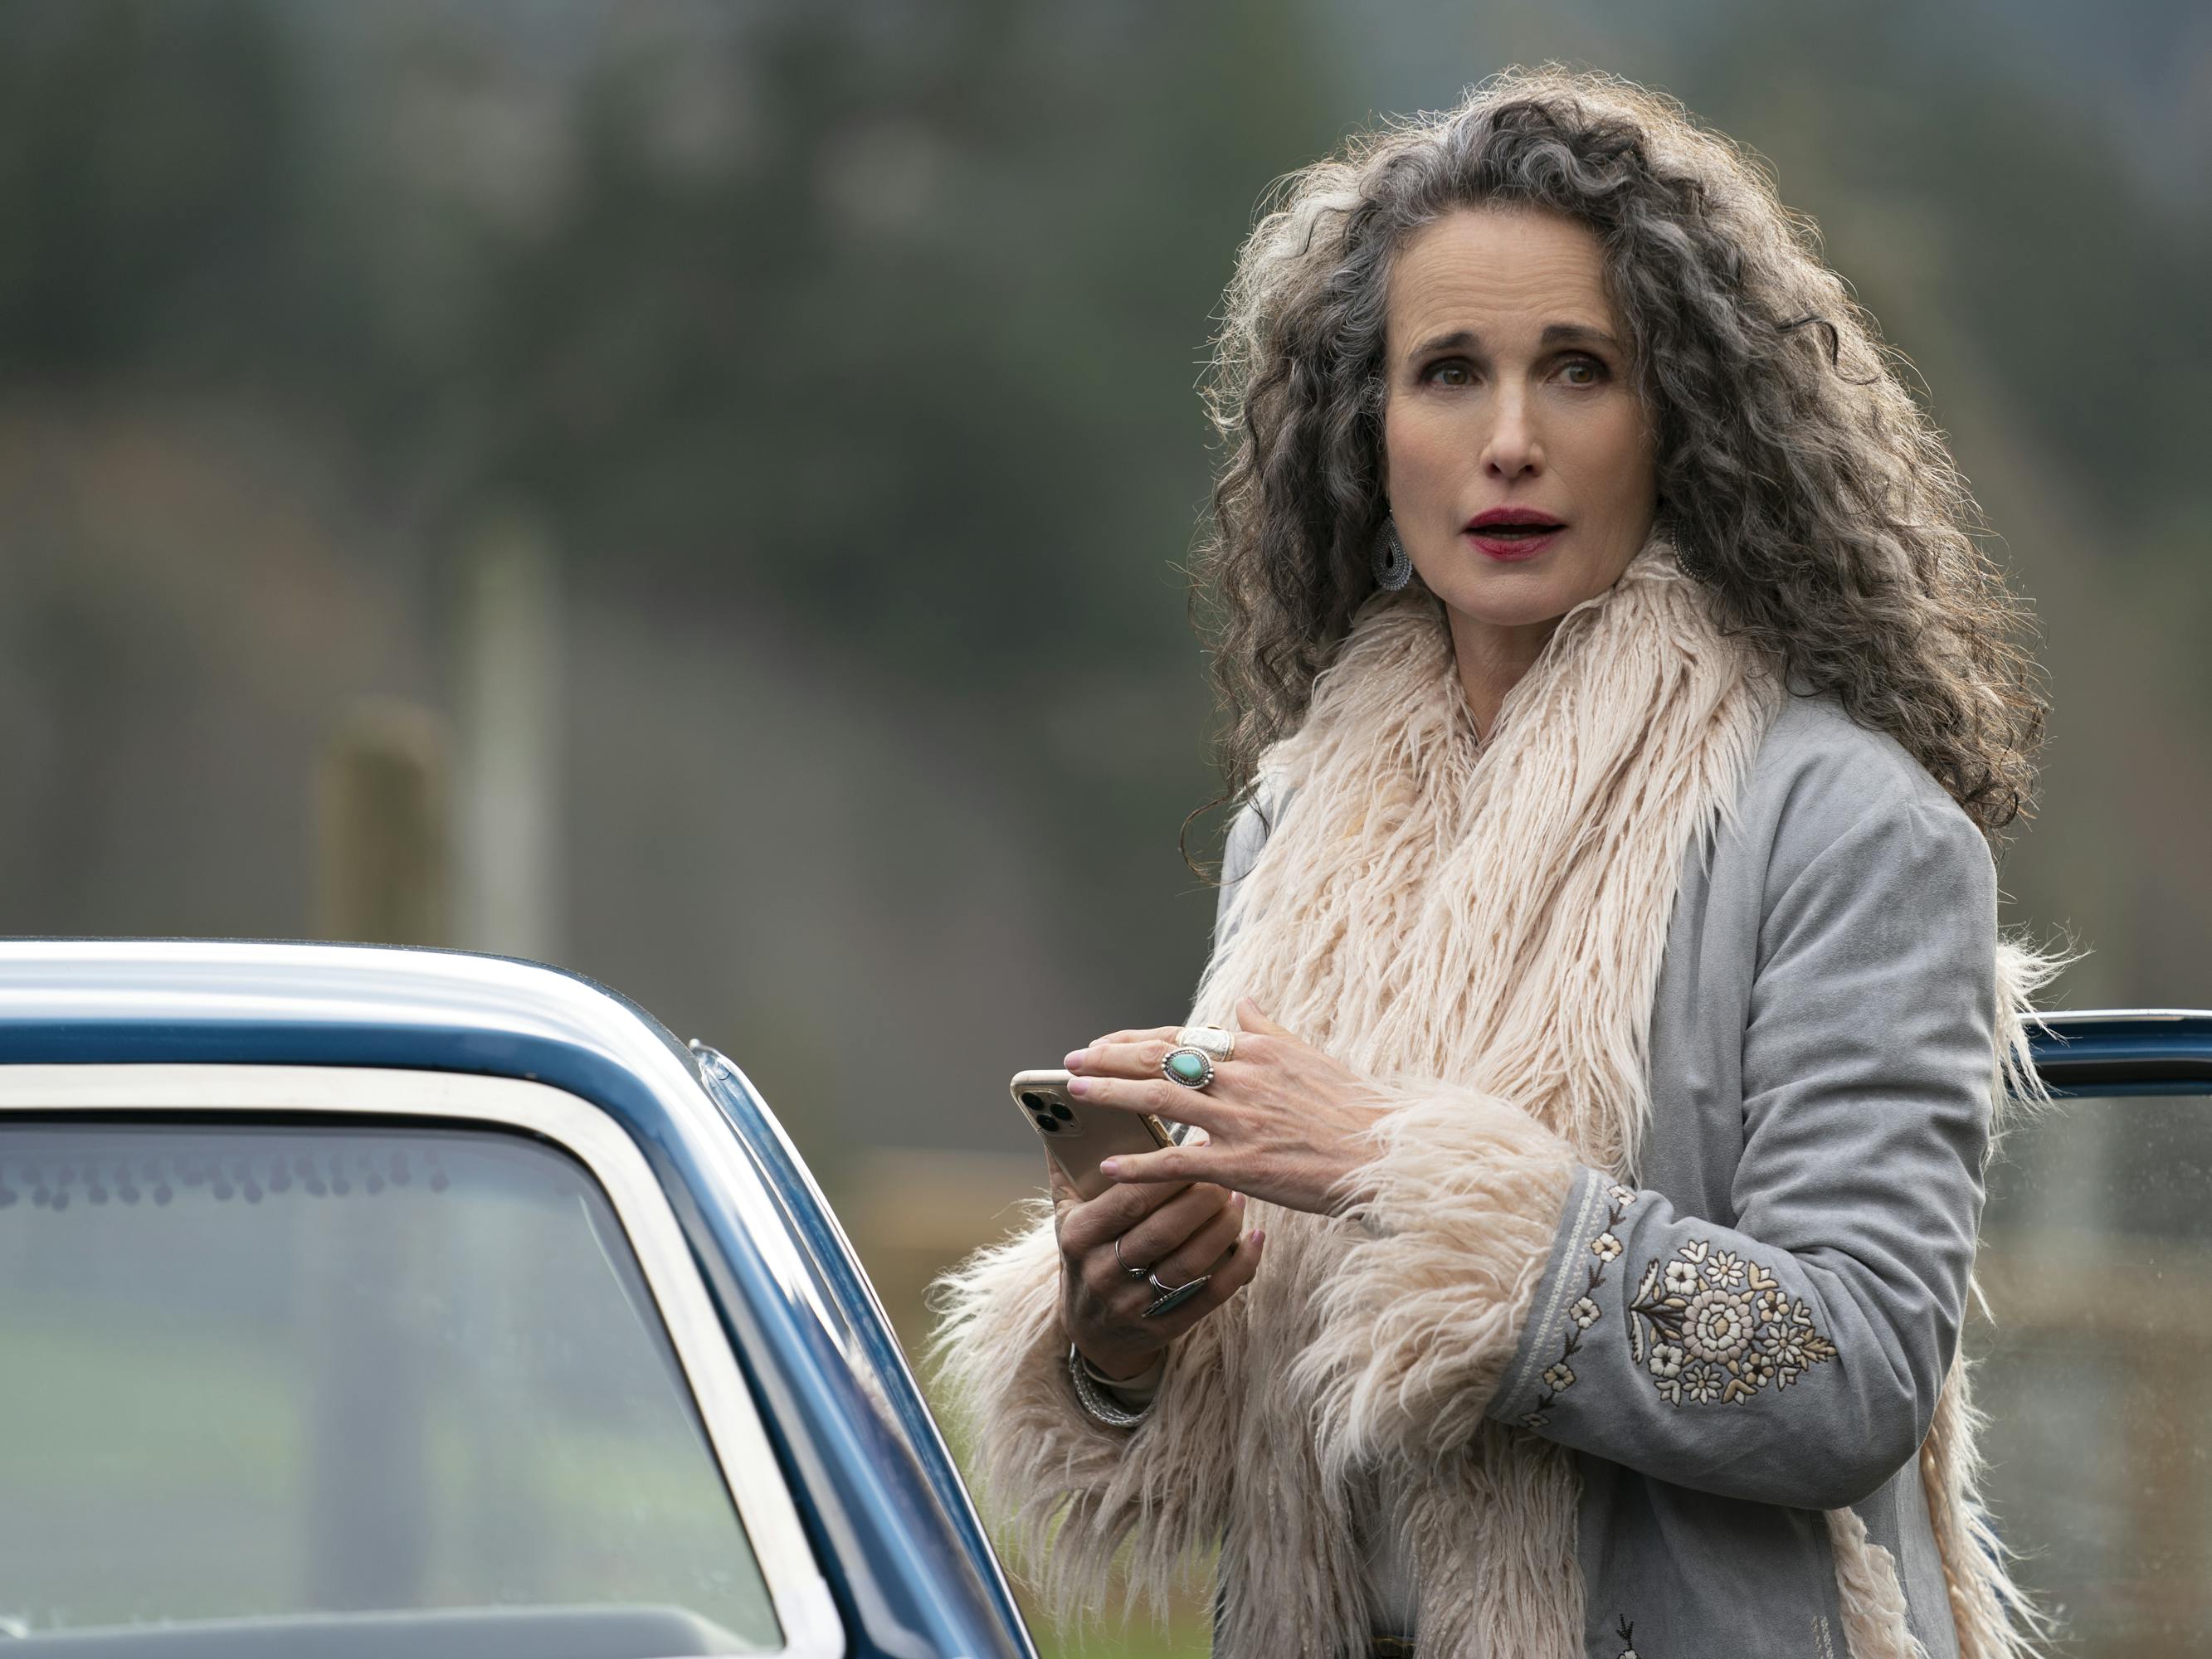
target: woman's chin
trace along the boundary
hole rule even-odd
[[[1435,590],[1448,609],[1465,621],[1482,627],[1503,629],[1524,629],[1558,620],[1585,595],[1558,576],[1524,569],[1498,572],[1468,573]]]

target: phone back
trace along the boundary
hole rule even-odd
[[[1115,1183],[1100,1173],[1097,1164],[1108,1156],[1142,1153],[1175,1144],[1176,1138],[1156,1115],[1087,1104],[1067,1092],[1070,1073],[1063,1068],[1036,1068],[1017,1073],[1010,1081],[1010,1092],[1072,1187],[1085,1200],[1095,1198]]]

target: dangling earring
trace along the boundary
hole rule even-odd
[[[1374,544],[1372,564],[1376,584],[1383,589],[1395,591],[1402,589],[1410,579],[1413,570],[1412,562],[1397,534],[1393,519],[1387,514]]]
[[[1667,542],[1674,565],[1684,576],[1694,581],[1704,581],[1705,574],[1693,558],[1685,554],[1678,528],[1673,523],[1668,513],[1667,499],[1662,494],[1657,498],[1655,519],[1655,532]]]

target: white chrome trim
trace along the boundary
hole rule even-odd
[[[676,1218],[641,1152],[623,1128],[592,1103],[551,1085],[524,1079],[398,1068],[270,1065],[127,1064],[0,1065],[0,1115],[39,1115],[110,1109],[357,1113],[496,1123],[539,1134],[577,1157],[599,1182],[627,1235],[687,1377],[739,1518],[761,1567],[789,1654],[796,1659],[839,1659],[847,1651],[843,1628],[743,1378]]]

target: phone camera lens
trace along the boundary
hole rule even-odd
[[[1060,1133],[1061,1125],[1048,1116],[1040,1116],[1037,1121],[1040,1128],[1047,1133]]]
[[[1024,1105],[1035,1113],[1041,1113],[1046,1110],[1049,1103],[1045,1097],[1033,1091],[1024,1091],[1020,1097]]]
[[[1050,1115],[1062,1121],[1071,1121],[1074,1114],[1066,1103],[1057,1101],[1050,1103]]]

